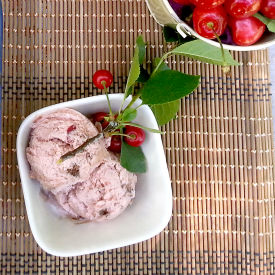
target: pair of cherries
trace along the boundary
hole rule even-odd
[[[138,147],[144,142],[145,138],[145,132],[140,128],[132,126],[126,126],[123,130],[124,137],[123,135],[124,140],[127,144],[131,146]],[[113,80],[113,75],[109,71],[105,70],[97,70],[93,76],[93,83],[97,88],[102,90],[108,88],[112,84]],[[98,112],[92,115],[92,123],[100,122],[103,130],[110,124],[106,118],[110,118],[110,114],[103,112]],[[111,151],[118,153],[121,151],[122,139],[122,135],[111,135],[111,141],[110,145],[108,149]],[[114,119],[118,118],[115,114]]]
[[[231,32],[232,38],[235,44],[242,46],[248,46],[253,44],[258,41],[265,31],[265,25],[258,19],[252,16],[256,13],[260,11],[262,14],[271,19],[275,19],[275,0],[172,0],[175,2],[184,6],[194,5],[195,7],[193,13],[193,29],[200,35],[209,39],[213,39],[223,34],[228,26]]]
[[[145,133],[142,129],[132,126],[125,126],[124,133],[124,134],[128,136],[124,136],[124,141],[131,146],[138,147],[144,142],[145,138]],[[99,112],[92,115],[92,122],[94,123],[98,122],[101,124],[103,131],[109,124],[109,122],[105,119],[111,115],[105,112]],[[111,151],[119,153],[121,151],[121,147],[122,143],[121,136],[117,135],[113,135],[111,138],[111,142],[109,148],[107,148]]]

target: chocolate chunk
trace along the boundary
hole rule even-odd
[[[133,189],[131,185],[129,184],[127,184],[126,187],[127,192],[132,193],[133,191]]]
[[[67,170],[68,173],[75,177],[78,177],[79,175],[79,166],[76,164],[74,164],[72,168],[68,169]]]
[[[107,209],[104,209],[99,211],[99,215],[102,216],[107,215],[109,213]]]

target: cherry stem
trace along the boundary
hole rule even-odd
[[[124,110],[130,108],[141,95],[141,93],[138,93],[134,96],[133,96],[131,101]]]
[[[159,130],[146,127],[135,123],[127,122],[121,122],[121,125],[124,126],[132,126],[143,129],[144,130],[154,133],[164,134],[164,132],[159,131]]]
[[[101,83],[104,88],[105,96],[106,94],[109,109],[111,118],[113,118],[113,113],[111,108],[110,99],[109,101],[108,91],[106,87],[106,81],[101,81]]]
[[[129,138],[133,138],[129,135],[117,132],[113,132],[108,134],[111,138],[111,136],[124,136]]]
[[[164,54],[162,58],[160,60],[156,67],[153,71],[151,76],[153,76],[158,70],[160,66],[161,66],[165,59],[166,59],[170,56],[168,55],[172,53],[169,52],[165,54]]]
[[[125,94],[126,96],[126,91],[125,91],[123,100],[120,106],[118,114],[120,115],[121,112],[124,105],[125,99],[126,101],[126,97]]]
[[[57,164],[60,164],[66,160],[71,158],[75,156],[76,154],[84,152],[85,148],[92,143],[93,143],[104,137],[104,133],[100,133],[95,136],[91,138],[89,138],[82,144],[78,147],[73,150],[68,152],[60,157],[60,158],[57,162]]]
[[[225,54],[222,42],[221,42],[220,38],[214,29],[214,24],[212,22],[208,22],[210,23],[207,23],[207,25],[211,30],[212,28],[213,34],[214,32],[215,37],[218,41],[220,45],[222,53],[223,65],[224,70],[222,71],[227,72],[228,72],[228,67],[227,63],[225,59]]]
[[[136,109],[136,110],[143,106],[143,103],[142,103],[134,109]]]

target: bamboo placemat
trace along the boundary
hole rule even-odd
[[[4,0],[4,21],[3,87],[2,96],[2,180],[0,188],[1,255],[0,268],[2,274],[192,274],[275,274],[274,261],[275,236],[274,209],[274,160],[272,141],[271,101],[268,58],[267,51],[233,54],[242,66],[234,68],[229,76],[223,75],[220,67],[204,64],[191,60],[178,58],[170,60],[170,66],[192,74],[201,74],[201,85],[194,94],[184,99],[177,119],[163,128],[166,132],[163,138],[173,191],[173,215],[169,224],[163,232],[148,241],[127,247],[80,257],[68,258],[54,257],[45,253],[38,247],[31,234],[26,214],[16,159],[16,133],[21,122],[31,112],[49,104],[99,94],[92,84],[92,75],[97,69],[106,68],[114,73],[114,85],[111,92],[121,92],[124,87],[137,35],[142,34],[149,44],[147,60],[160,55],[168,47],[163,42],[161,29],[150,15],[143,0]]]

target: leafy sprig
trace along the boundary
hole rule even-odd
[[[128,106],[123,110],[123,114],[128,117],[130,113],[134,113],[132,106],[138,98],[142,100],[142,104],[147,104],[153,112],[159,125],[164,125],[176,116],[180,106],[180,99],[190,94],[196,89],[200,82],[200,76],[189,75],[170,69],[166,63],[167,59],[174,55],[184,56],[212,64],[226,66],[233,66],[238,64],[232,57],[229,51],[225,50],[223,55],[219,49],[200,40],[184,41],[177,35],[170,35],[170,41],[180,44],[179,46],[166,53],[161,58],[155,58],[153,63],[154,65],[150,74],[143,66],[146,49],[145,43],[140,35],[137,39],[134,56],[127,82],[124,100],[130,95],[132,95],[132,99]],[[123,143],[120,157],[122,166],[132,172],[140,173],[141,171],[145,172],[144,168],[145,157],[140,149],[138,152]],[[136,83],[139,83],[139,89],[136,89]],[[166,38],[172,32],[166,34]],[[146,81],[138,81],[141,78]],[[125,104],[123,100],[122,106]],[[146,74],[146,80],[144,77]]]
[[[229,52],[225,50],[222,56],[220,49],[199,40],[186,41],[182,42],[178,36],[178,46],[166,53],[161,57],[153,59],[153,67],[151,72],[144,68],[144,64],[146,53],[146,44],[140,35],[137,39],[133,58],[127,81],[123,99],[117,116],[112,114],[105,119],[109,121],[112,128],[108,127],[103,132],[104,136],[111,136],[116,134],[123,136],[123,128],[128,125],[138,127],[150,132],[157,133],[163,133],[157,129],[148,128],[132,122],[136,118],[138,109],[143,105],[148,105],[153,112],[160,127],[175,118],[180,106],[180,99],[192,93],[198,86],[200,82],[200,76],[186,74],[171,69],[166,65],[167,59],[175,55],[184,56],[208,63],[225,66],[225,61],[227,66],[232,65],[239,65],[232,57]],[[146,159],[140,147],[133,147],[126,143],[122,140],[122,146],[120,158],[121,165],[129,171],[136,173],[142,173],[146,172]],[[83,145],[66,155],[66,159],[78,152],[83,150]],[[139,99],[141,100],[141,104],[133,108],[135,102]],[[125,100],[131,96],[130,102],[125,106]],[[108,100],[108,91],[104,88],[107,98]],[[89,141],[88,144],[93,141]]]

